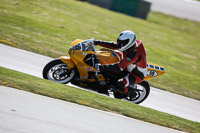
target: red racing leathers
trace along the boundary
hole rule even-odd
[[[128,71],[128,73],[122,80],[119,84],[121,87],[120,92],[123,93],[127,93],[128,91],[127,85],[132,85],[141,82],[147,74],[147,67],[146,69],[147,64],[146,57],[146,53],[143,44],[141,40],[136,40],[136,45],[133,47],[125,51],[123,51],[123,55],[120,62],[116,64],[107,65],[103,65],[102,68],[103,69],[110,69],[108,70],[119,72],[124,71]],[[119,49],[117,44],[116,42],[98,41],[98,40],[93,42],[97,45],[108,48],[115,49]]]

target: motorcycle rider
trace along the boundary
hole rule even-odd
[[[136,36],[135,33],[129,30],[127,30],[122,32],[118,35],[117,42],[112,42],[97,40],[94,41],[94,44],[97,45],[104,47],[118,50],[122,52],[124,54],[122,54],[120,62],[114,64],[104,65],[100,65],[99,67],[101,71],[111,71],[117,73],[122,73],[123,76],[122,81],[118,81],[117,87],[116,90],[122,94],[126,95],[127,93],[128,95],[128,86],[136,84],[140,82],[146,77],[147,73],[147,67],[146,69],[147,64],[146,57],[146,53],[143,44],[141,40],[136,40]],[[124,74],[125,71],[125,75],[123,75]]]

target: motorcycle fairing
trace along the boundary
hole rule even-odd
[[[61,56],[60,58],[63,63],[67,64],[68,68],[69,69],[73,68],[75,65],[71,59],[70,57],[66,56]]]
[[[98,59],[100,64],[106,64],[104,65],[116,63],[120,61],[120,58],[115,52],[111,51],[107,51],[106,49],[106,52],[104,48],[104,51],[97,51],[97,57]]]
[[[146,80],[159,76],[164,74],[164,67],[156,64],[151,63],[147,63],[147,76],[143,79]]]

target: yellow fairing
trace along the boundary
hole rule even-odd
[[[146,80],[159,76],[164,74],[164,67],[162,66],[150,63],[147,63],[147,76],[143,79]]]
[[[69,54],[71,57],[72,62],[76,65],[78,70],[80,74],[80,78],[83,82],[85,80],[91,82],[95,82],[95,79],[90,79],[89,73],[92,72],[96,71],[96,69],[94,67],[90,66],[83,62],[83,60],[87,55],[92,54],[96,54],[92,51],[82,51],[70,49],[69,52]],[[104,49],[104,51],[95,51],[97,52],[96,55],[99,60],[99,63],[104,64],[109,64],[118,62],[120,60],[116,53],[115,54],[112,50]],[[73,46],[83,41],[84,40],[78,39],[77,39],[71,43],[71,46]],[[105,80],[103,76],[100,74],[98,75],[96,75],[96,76],[99,82],[100,81]]]
[[[120,61],[120,59],[118,55],[112,51],[97,51],[97,58],[99,59],[99,63],[102,64],[109,64],[116,63]]]
[[[96,71],[97,70],[93,67],[86,64],[83,60],[86,56],[90,54],[94,54],[94,52],[90,51],[84,51],[74,50],[72,53],[72,51],[69,53],[71,57],[72,62],[75,64],[80,74],[80,78],[82,81],[95,82],[95,79],[93,78],[90,79],[89,73],[92,72]],[[101,75],[96,75],[98,81],[100,81],[105,80],[103,76],[100,74]]]
[[[69,69],[73,68],[75,65],[70,58],[70,57],[65,56],[61,56],[60,59],[63,63],[66,63]]]
[[[83,41],[84,40],[79,39],[74,40],[71,44],[71,46],[73,46]]]
[[[95,51],[97,52],[97,58],[99,59],[99,63],[102,64],[110,64],[119,62],[120,60],[119,56],[112,50],[104,48],[100,49],[99,51]],[[74,40],[71,44],[71,46],[73,46],[83,41],[84,40],[78,39]],[[85,53],[90,54],[95,54],[92,52],[93,53],[88,53],[91,51],[87,51],[87,53],[85,50]],[[75,51],[72,51],[68,50],[71,52],[68,54],[72,55],[71,53],[75,52]],[[76,52],[77,55],[77,52],[81,52],[82,53],[81,51],[76,51]],[[78,57],[82,55],[80,54],[78,54]],[[83,59],[82,56],[81,59]]]

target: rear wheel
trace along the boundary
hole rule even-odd
[[[136,84],[133,86],[129,86],[128,89],[129,87],[129,92],[127,94],[123,94],[117,91],[114,91],[114,97],[119,99],[123,99],[127,101],[130,101],[134,103],[138,104],[144,101],[148,96],[150,92],[150,87],[147,81],[143,81],[143,82]]]
[[[57,60],[54,60],[50,62],[44,67],[43,72],[43,78],[46,79],[56,82],[60,83],[65,84],[69,82],[74,78],[75,74],[75,70],[69,70],[67,64],[63,63],[60,59],[55,59]]]
[[[134,103],[138,104],[144,101],[148,96],[150,92],[150,87],[147,81],[144,81],[142,82],[130,87],[130,91],[128,95],[125,99]]]

